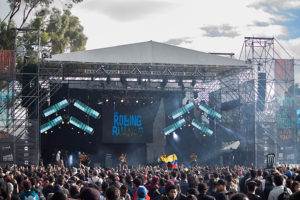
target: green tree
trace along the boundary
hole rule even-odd
[[[2,21],[0,25],[0,49],[12,50],[14,49],[15,39],[16,31],[12,29],[16,28],[15,27],[15,23],[11,22],[7,24],[5,21]]]
[[[10,7],[10,11],[9,12],[6,16],[1,22],[5,21],[8,19],[9,22],[12,22],[17,13],[22,13],[21,25],[18,27],[21,28],[24,26],[28,19],[30,15],[37,7],[46,8],[47,8],[52,4],[54,0],[7,0],[7,4],[8,3]],[[69,8],[73,7],[72,6],[72,3],[78,3],[84,1],[82,0],[65,0],[66,3],[64,4]]]
[[[79,21],[78,17],[72,15],[70,10],[59,11],[61,10],[54,8],[50,10],[48,9],[43,9],[36,13],[36,17],[32,20],[26,28],[32,28],[36,29],[39,28],[45,31],[41,31],[41,45],[45,47],[50,54],[57,54],[65,52],[67,50],[71,51],[75,51],[84,50],[86,44],[87,38],[83,32],[83,28]],[[34,51],[34,46],[30,45],[35,42],[38,37],[36,33],[29,32],[24,35],[22,39],[25,46],[28,51]]]

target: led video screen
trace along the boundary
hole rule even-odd
[[[151,103],[149,102],[147,103],[133,103],[129,104],[123,103],[116,103],[106,104],[103,108],[103,116],[102,118],[103,122],[102,141],[105,143],[148,143],[152,142],[153,138],[153,124],[158,108],[158,102]]]

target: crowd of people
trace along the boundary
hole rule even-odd
[[[92,168],[84,166],[68,168],[56,165],[52,166],[20,166],[12,165],[4,168],[0,168],[0,200],[12,200],[16,199],[27,200],[64,200],[68,199],[89,200],[165,200],[280,200],[285,199],[296,200],[300,200],[300,168],[290,168],[283,166],[271,170],[267,170],[237,166],[233,168],[225,167],[203,167],[185,168],[182,166],[176,169],[170,170],[163,167],[155,166],[132,167],[124,166],[118,168],[106,169],[99,167]]]

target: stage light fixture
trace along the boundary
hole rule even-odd
[[[77,127],[78,128],[90,134],[94,133],[93,132],[93,128],[87,125],[79,120],[72,116],[70,119],[70,123]]]
[[[127,81],[125,77],[123,76],[120,77],[120,83],[121,81],[122,85],[127,86]]]
[[[183,80],[180,78],[178,81],[178,86],[183,86]]]
[[[106,82],[108,85],[111,84],[111,80],[110,76],[107,76],[106,81]]]
[[[96,111],[83,103],[81,101],[77,100],[76,100],[74,104],[74,106],[81,110],[92,117],[96,119],[100,117],[100,114]]]
[[[195,106],[193,102],[191,102],[187,104],[173,112],[171,114],[172,119],[175,119],[179,117],[193,109]]]
[[[194,79],[192,79],[191,86],[193,86],[194,87],[196,83],[196,80]]]
[[[121,99],[121,103],[124,103],[124,99]]]
[[[212,117],[216,118],[216,119],[220,120],[222,116],[220,116],[222,115],[218,113],[204,104],[202,103],[200,103],[199,108],[206,113]]]
[[[194,118],[192,121],[192,125],[196,128],[203,132],[204,133],[210,136],[213,134],[213,131],[206,127],[202,124],[196,120]]]
[[[105,101],[108,102],[109,102],[109,99],[107,97]]]
[[[185,119],[180,119],[180,120],[173,124],[163,129],[163,133],[166,135],[167,135],[173,132],[184,125],[186,123]]]
[[[46,132],[48,130],[61,123],[63,120],[61,116],[59,116],[49,122],[45,123],[46,124],[41,125],[40,133]]]
[[[47,117],[54,113],[55,113],[60,110],[68,106],[69,104],[69,102],[65,99],[56,104],[44,110],[43,111],[45,117]]]
[[[198,97],[198,92],[193,92],[194,98],[195,99],[199,98]]]
[[[136,100],[136,103],[139,103],[139,100]]]
[[[142,83],[142,78],[140,77],[138,77],[138,85],[141,85]]]
[[[160,84],[161,87],[165,87],[167,85],[168,81],[168,79],[164,78],[163,79],[163,80]]]

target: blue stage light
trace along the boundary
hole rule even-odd
[[[178,118],[179,117],[193,109],[195,106],[193,102],[191,102],[182,107],[171,113],[171,117],[174,119]]]
[[[177,129],[181,127],[186,123],[185,119],[182,119],[173,124],[163,129],[163,133],[166,135],[170,134],[170,133],[175,131]]]
[[[45,117],[47,117],[54,113],[55,113],[60,110],[68,106],[69,104],[67,100],[65,100],[67,99],[63,100],[56,104],[48,108],[43,111]]]
[[[194,118],[192,121],[192,125],[196,128],[203,132],[204,133],[210,136],[213,134],[213,131],[206,127],[202,124],[196,120]]]
[[[61,116],[59,116],[57,117],[51,121],[42,125],[41,126],[40,133],[42,133],[48,130],[61,123],[63,120]]]
[[[81,110],[87,114],[91,116],[96,119],[101,115],[96,111],[91,108],[80,101],[78,100],[76,100],[74,104],[74,106]]]
[[[199,107],[200,109],[212,117],[213,117],[219,120],[221,119],[221,114],[218,113],[204,104],[200,104]]]
[[[70,123],[84,131],[90,134],[94,133],[93,132],[93,128],[85,124],[79,120],[74,117],[71,117],[70,119]]]

